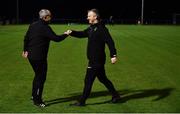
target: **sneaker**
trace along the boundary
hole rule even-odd
[[[121,98],[118,94],[117,96],[113,96],[111,101],[112,103],[116,103],[120,101]]]
[[[35,105],[39,107],[42,108],[46,107],[46,104],[43,102],[34,102],[34,106]]]
[[[76,102],[72,104],[69,105],[71,106],[85,106],[85,103],[83,103],[76,101],[78,102]]]

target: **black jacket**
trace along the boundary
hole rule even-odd
[[[98,23],[97,24],[91,25],[86,29],[83,31],[71,31],[73,32],[69,35],[74,36],[80,38],[84,38],[88,37],[87,54],[87,56],[89,60],[89,65],[92,66],[97,66],[95,67],[101,66],[105,64],[106,57],[105,52],[105,42],[108,46],[110,51],[110,57],[112,57],[116,56],[116,51],[114,42],[108,30],[105,26],[104,24]]]
[[[28,51],[28,58],[31,59],[36,60],[40,60],[47,59],[47,57],[49,46],[50,40],[52,40],[56,42],[59,42],[65,39],[67,36],[66,34],[58,35],[55,34],[50,27],[46,22],[40,19],[41,20],[39,20],[35,22],[30,25],[28,30],[25,36],[24,41],[24,51]]]

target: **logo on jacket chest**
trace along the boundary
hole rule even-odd
[[[97,31],[97,27],[91,27],[89,32],[91,33],[89,34],[94,34],[92,33]]]
[[[96,26],[93,30],[94,32],[97,31],[97,27]]]

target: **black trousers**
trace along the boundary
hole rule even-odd
[[[84,103],[85,103],[86,100],[90,94],[92,87],[94,81],[97,75],[98,80],[105,85],[105,86],[112,95],[113,96],[117,96],[118,94],[118,93],[115,89],[112,83],[107,77],[105,71],[104,66],[100,67],[96,67],[94,68],[89,66],[87,69],[87,70],[84,82],[85,85],[84,86],[83,93],[79,100],[79,102]]]
[[[37,102],[42,102],[42,96],[44,84],[46,79],[47,71],[47,60],[33,60],[29,59],[29,61],[32,67],[35,74],[33,81],[32,88],[32,96],[34,101]]]

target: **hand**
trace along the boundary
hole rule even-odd
[[[117,59],[117,57],[112,57],[111,59],[111,63],[114,64],[116,63]]]
[[[28,52],[26,51],[24,52],[23,50],[22,57],[27,58],[28,54]]]
[[[69,35],[72,33],[72,30],[67,30],[67,31],[63,33]]]

